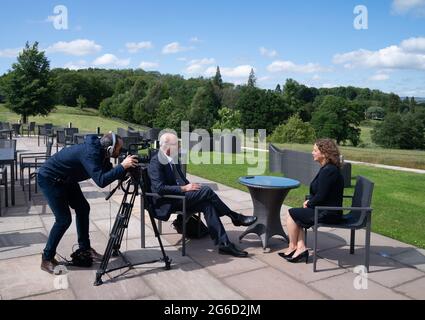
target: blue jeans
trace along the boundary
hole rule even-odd
[[[38,183],[55,217],[55,222],[50,232],[46,246],[43,253],[43,259],[50,260],[55,256],[57,247],[64,234],[69,227],[72,221],[70,207],[75,210],[76,216],[76,222],[78,238],[78,242],[80,249],[85,250],[90,248],[89,229],[89,218],[90,208],[89,204],[85,198],[78,183],[60,183],[56,182],[52,179],[41,174],[38,174]]]

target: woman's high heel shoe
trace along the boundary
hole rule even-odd
[[[300,262],[305,259],[306,264],[308,263],[309,253],[308,249],[307,251],[306,249],[305,251],[298,255],[299,256],[288,258],[287,261],[292,263],[296,263]]]
[[[295,250],[287,254],[286,254],[282,252],[277,254],[280,256],[285,259],[291,258],[294,254],[296,252],[296,248]]]

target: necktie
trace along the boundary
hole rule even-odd
[[[177,165],[172,163],[170,163],[171,166],[176,180],[178,185],[179,185],[183,186],[187,184],[186,183],[184,179],[182,177],[177,169]]]

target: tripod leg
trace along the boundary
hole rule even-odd
[[[129,186],[127,186],[126,192],[124,196],[118,213],[111,231],[109,240],[99,268],[96,273],[96,279],[94,283],[95,287],[101,285],[103,282],[101,278],[106,272],[109,261],[112,255],[118,251],[120,247],[123,231],[126,225],[125,221],[125,217],[126,209],[129,205],[126,203]]]

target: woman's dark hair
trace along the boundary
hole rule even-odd
[[[321,153],[322,153],[326,160],[326,163],[330,163],[333,164],[339,168],[342,166],[341,160],[341,156],[337,145],[334,140],[330,139],[318,139],[315,143]]]

